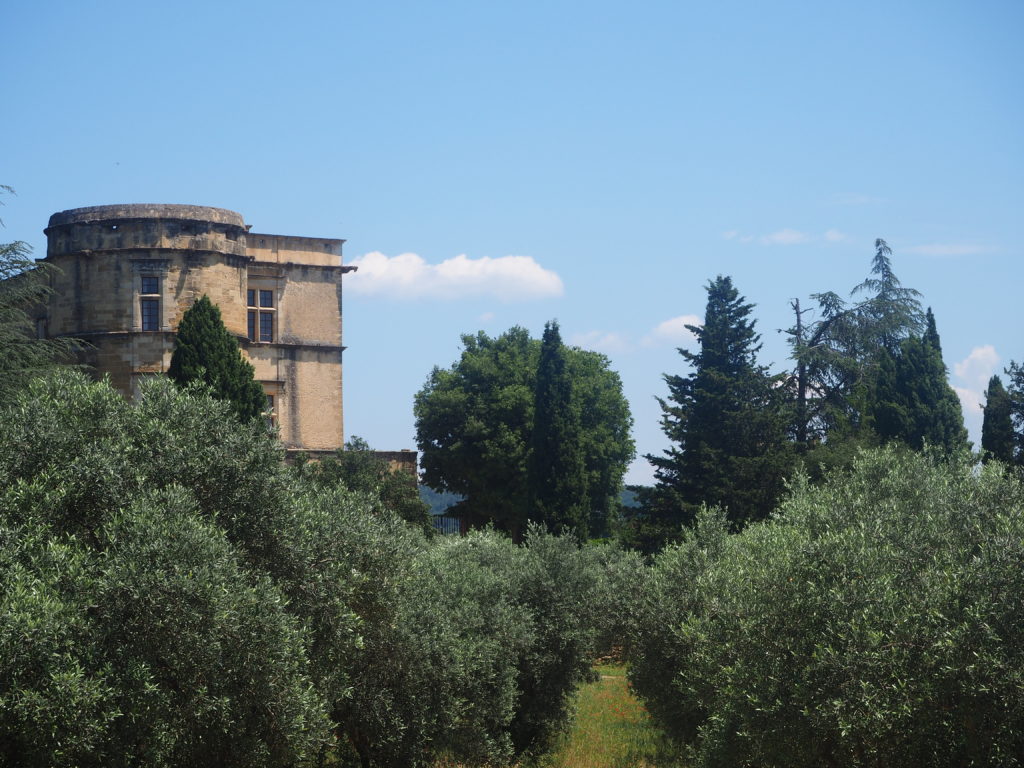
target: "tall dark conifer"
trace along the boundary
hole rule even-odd
[[[927,444],[951,452],[966,449],[968,445],[959,398],[948,383],[947,372],[941,353],[941,345],[931,309],[927,310],[924,334],[903,340],[895,356],[887,351],[883,356],[878,372],[872,400],[873,424],[878,435],[885,441],[898,440],[919,451]]]
[[[1014,434],[1016,461],[1017,465],[1024,465],[1024,365],[1011,361],[1010,366],[1004,371],[1009,377],[1010,383],[1007,389],[1007,393],[1010,399],[1011,417]]]
[[[986,402],[984,406],[981,442],[983,462],[994,459],[1008,464],[1013,463],[1015,452],[1015,439],[1012,421],[1012,407],[1010,397],[998,376],[992,375],[986,391]]]
[[[697,339],[699,352],[678,351],[694,370],[687,376],[665,374],[669,397],[659,400],[662,410],[662,428],[673,444],[662,456],[646,456],[655,468],[656,487],[640,495],[647,514],[671,526],[689,522],[701,504],[724,506],[735,527],[768,516],[781,493],[783,476],[789,466],[790,448],[786,441],[781,390],[765,368],[757,364],[756,355],[761,345],[750,316],[753,305],[745,302],[728,277],[719,276],[707,286],[708,299],[703,326],[687,326]]]
[[[565,351],[557,322],[546,323],[542,339],[535,391],[535,408],[528,473],[529,501],[528,519],[543,521],[554,530],[568,526],[586,540],[588,532],[589,507],[580,415],[574,403],[572,382],[568,371]]]
[[[238,418],[246,422],[258,417],[266,410],[266,396],[260,383],[254,380],[254,367],[241,356],[238,342],[224,326],[219,309],[204,295],[183,314],[177,332],[168,374],[180,387],[199,380],[207,385],[215,398],[229,401]]]

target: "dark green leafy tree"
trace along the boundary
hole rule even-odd
[[[959,399],[948,383],[947,371],[942,359],[941,348],[933,314],[927,311],[925,332],[921,337],[914,336],[903,341],[895,354],[885,349],[878,369],[871,403],[872,423],[875,431],[883,441],[898,440],[919,451],[929,444],[946,452],[965,450],[968,446]]]
[[[1009,464],[1013,463],[1015,452],[1015,438],[1012,420],[1012,405],[1010,397],[998,376],[992,375],[986,391],[986,401],[984,406],[981,442],[983,462],[994,459]]]
[[[586,539],[590,512],[584,463],[581,422],[567,365],[565,348],[562,343],[557,322],[546,323],[542,340],[534,396],[535,409],[528,467],[529,516],[535,520],[545,523],[555,531],[565,526],[578,532]]]
[[[452,510],[464,516],[472,527],[480,527],[490,521],[508,533],[522,528],[526,510],[529,439],[533,421],[534,382],[540,350],[524,328],[515,327],[495,339],[483,333],[462,336],[463,350],[459,361],[448,370],[435,367],[415,399],[414,409],[423,483],[437,490],[454,492],[464,497]]]
[[[183,387],[193,382],[201,382],[207,386],[213,397],[230,402],[233,411],[240,420],[249,421],[259,417],[267,410],[267,401],[261,385],[254,378],[254,367],[241,356],[237,341],[224,326],[219,309],[204,295],[184,313],[178,328],[168,374],[178,385]]]
[[[456,493],[463,498],[451,511],[465,516],[472,527],[492,522],[500,529],[519,536],[529,520],[529,471],[541,344],[522,328],[516,326],[495,339],[482,333],[462,336],[464,349],[460,358],[450,369],[435,368],[416,397],[414,409],[424,484],[440,491]],[[572,406],[580,416],[580,438],[591,518],[597,522],[592,528],[599,533],[602,522],[617,514],[623,475],[635,452],[630,435],[632,421],[619,378],[602,354],[563,346],[566,368],[572,383]]]
[[[590,508],[589,533],[590,537],[606,537],[620,518],[623,474],[636,454],[631,436],[632,420],[628,402],[623,394],[621,379],[610,367],[610,361],[604,354],[566,346],[567,365],[573,388],[573,398],[580,421],[586,479],[587,498]]]
[[[761,343],[751,316],[752,306],[741,297],[729,277],[718,277],[707,285],[708,301],[703,326],[687,326],[699,343],[699,351],[678,350],[693,371],[687,375],[664,375],[670,395],[658,399],[662,409],[662,429],[673,444],[662,456],[646,456],[655,468],[656,486],[640,494],[645,514],[675,527],[690,522],[701,505],[725,507],[732,526],[739,528],[749,521],[766,518],[781,494],[783,477],[790,464],[790,452],[785,434],[784,403],[777,382],[755,359]]]
[[[32,260],[30,247],[24,242],[17,241],[9,243],[0,243],[0,399],[7,400],[14,391],[24,388],[28,380],[69,361],[77,343],[67,338],[39,338],[31,312],[33,308],[43,305],[50,293],[50,277],[55,268],[46,262],[38,263]],[[12,193],[11,187],[0,185],[0,191]]]

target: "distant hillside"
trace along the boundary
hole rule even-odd
[[[435,515],[441,514],[450,507],[462,499],[460,495],[449,492],[440,492],[428,487],[420,484],[419,489],[421,499],[430,506],[430,514]]]
[[[435,515],[441,514],[463,498],[459,495],[454,493],[437,491],[424,485],[419,485],[420,498],[430,506],[430,514]],[[620,497],[620,502],[623,507],[638,507],[636,492],[629,490],[622,490]]]

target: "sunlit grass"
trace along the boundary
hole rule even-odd
[[[674,755],[674,751],[641,704],[630,691],[623,665],[599,665],[595,669],[600,676],[599,681],[583,686],[578,693],[576,722],[572,730],[564,736],[554,752],[540,761],[540,768],[681,768],[682,764]]]
[[[532,763],[519,766],[519,768],[686,768],[671,745],[630,690],[624,664],[601,664],[594,667],[600,678],[596,682],[583,685],[577,693],[576,716],[572,729],[560,739],[553,752]],[[433,768],[472,768],[459,764],[442,761]]]

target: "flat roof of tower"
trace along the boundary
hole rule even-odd
[[[48,228],[69,224],[99,222],[118,220],[163,219],[210,222],[245,228],[245,223],[241,214],[227,209],[204,206],[169,204],[116,204],[76,208],[55,213],[49,218]]]

